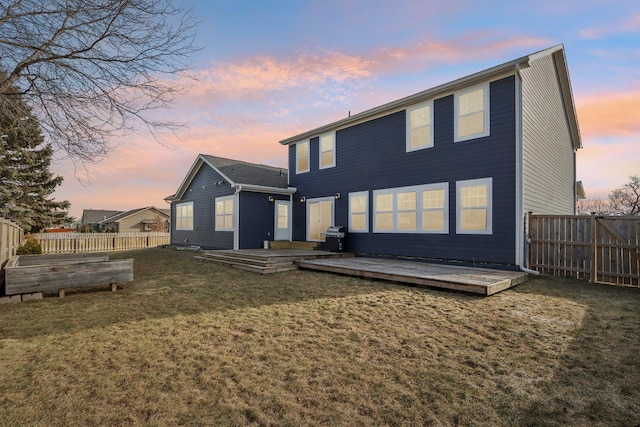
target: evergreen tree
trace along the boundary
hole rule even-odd
[[[20,98],[6,96],[0,92],[0,215],[17,223],[28,232],[38,232],[47,227],[61,223],[69,219],[66,210],[70,205],[68,201],[58,202],[49,197],[61,183],[64,178],[51,174],[50,167],[53,151],[50,145],[45,143],[37,121]]]

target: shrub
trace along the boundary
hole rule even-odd
[[[19,255],[40,254],[42,253],[42,249],[39,243],[33,238],[28,238],[24,244],[17,249],[16,254]]]

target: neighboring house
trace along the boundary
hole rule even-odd
[[[280,141],[289,148],[290,186],[297,188],[292,209],[293,240],[322,241],[324,231],[331,225],[347,225],[346,249],[359,254],[495,264],[512,266],[523,265],[527,211],[542,214],[574,214],[578,190],[583,193],[581,186],[576,184],[575,153],[581,144],[564,49],[559,45],[389,103]]]
[[[118,210],[102,210],[84,209],[83,214],[81,220],[78,225],[78,230],[81,231],[89,231],[87,232],[99,231],[99,223],[107,218],[118,214],[122,212]]]
[[[143,232],[160,231],[164,232],[168,231],[168,224],[170,217],[170,211],[167,209],[160,209],[150,206],[131,210],[124,212],[120,212],[103,220],[98,223],[99,228],[104,231],[120,233],[131,232]],[[154,230],[157,221],[163,230]]]
[[[192,246],[199,246],[205,249],[238,249],[262,247],[265,240],[291,240],[290,212],[292,195],[296,189],[288,186],[286,169],[250,163],[207,155],[200,154],[195,161],[175,194],[164,199],[171,203],[171,243],[175,245]]]

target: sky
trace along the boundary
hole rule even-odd
[[[227,0],[181,0],[175,3],[191,9],[200,22],[195,43],[203,48],[192,58],[192,72],[198,79],[188,83],[189,92],[176,100],[170,108],[155,114],[185,123],[176,135],[168,134],[157,141],[144,133],[113,141],[114,148],[103,160],[77,165],[58,153],[51,169],[65,180],[53,195],[54,199],[71,201],[70,215],[80,219],[83,209],[125,210],[148,206],[169,208],[164,198],[175,193],[199,153],[282,167],[287,167],[287,150],[278,141],[383,104],[561,43],[565,48],[583,146],[577,153],[577,180],[582,180],[589,199],[606,198],[609,192],[627,182],[630,175],[640,175],[640,3],[636,0],[501,1],[365,0],[271,0],[249,1]]]

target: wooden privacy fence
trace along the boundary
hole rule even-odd
[[[141,249],[169,244],[170,240],[169,233],[150,232],[148,233],[41,233],[29,235],[33,238],[41,245],[43,254],[100,252]]]
[[[640,287],[640,216],[614,217],[582,216],[529,215],[529,240],[528,267],[545,274],[586,279],[592,282]]]
[[[24,243],[24,232],[18,225],[4,218],[0,218],[0,266],[2,266],[10,257],[15,255],[17,249]]]

